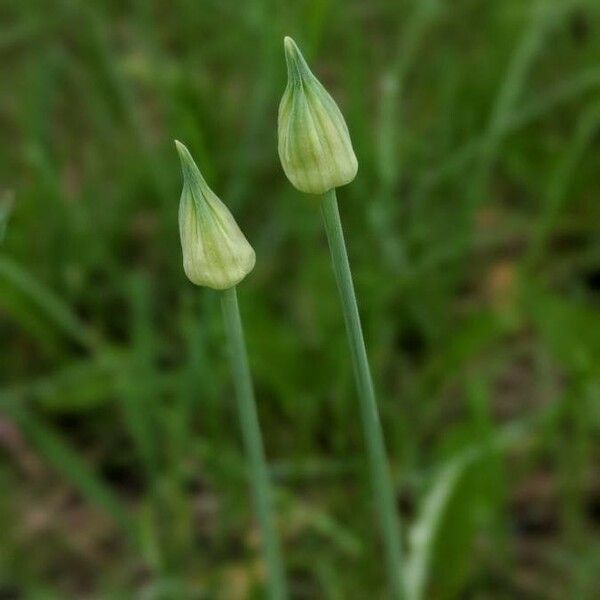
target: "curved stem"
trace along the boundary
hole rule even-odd
[[[269,595],[272,600],[284,600],[287,596],[284,572],[279,541],[275,528],[272,508],[271,491],[267,466],[249,366],[241,318],[238,305],[236,287],[221,292],[221,300],[226,332],[228,339],[233,376],[243,440],[248,464],[249,474],[259,525],[261,530],[263,547],[268,570]]]
[[[367,356],[347,252],[334,188],[325,194],[321,206],[322,214],[329,245],[336,280],[340,296],[360,404],[361,417],[367,450],[374,501],[385,549],[389,583],[394,599],[398,600],[404,597],[402,570],[403,566],[399,518],[395,506],[394,494],[379,415]]]

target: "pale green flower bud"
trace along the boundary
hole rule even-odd
[[[227,208],[208,186],[186,147],[176,140],[176,145],[181,161],[183,177],[183,186],[179,209],[179,223],[185,275],[195,284],[216,289],[225,289],[235,286],[255,267],[255,253]]]
[[[288,83],[279,107],[278,124],[278,148],[280,158],[285,174],[294,186],[301,191],[314,194],[322,194],[333,188],[347,184],[355,178],[358,166],[346,123],[336,103],[311,71],[296,44],[289,36],[284,40],[288,77]]]

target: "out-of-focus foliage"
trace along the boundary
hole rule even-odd
[[[0,5],[0,211],[14,198],[0,253],[0,596],[10,598],[262,598],[263,572],[249,501],[216,293],[194,288],[183,275],[177,225],[181,175],[172,139],[182,139],[257,251],[257,266],[239,290],[267,450],[277,485],[279,523],[293,598],[385,598],[381,554],[373,524],[355,394],[338,303],[315,199],[293,190],[278,164],[276,133],[277,104],[286,84],[283,35],[297,39],[313,69],[344,111],[359,163],[358,178],[338,193],[404,523],[415,598],[592,598],[599,566],[598,501],[599,364],[600,208],[600,4],[595,0],[298,0],[195,0],[149,1],[4,0]]]

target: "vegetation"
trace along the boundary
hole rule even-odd
[[[253,516],[217,291],[195,289],[183,273],[176,218],[182,178],[172,139],[183,139],[256,251],[256,267],[238,290],[291,598],[361,599],[387,597],[382,545],[373,522],[365,452],[344,328],[316,200],[290,187],[277,156],[277,106],[287,80],[281,40],[290,34],[343,110],[359,165],[358,176],[338,196],[406,544],[406,577],[410,600],[464,598],[591,599],[600,562],[597,477],[600,376],[599,263],[600,5],[594,0],[447,0],[145,1],[4,0],[0,7],[2,72],[0,170],[0,467],[0,596],[10,598],[264,598],[266,581],[257,524]]]

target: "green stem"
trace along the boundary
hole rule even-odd
[[[270,484],[248,360],[241,318],[238,305],[236,287],[222,291],[221,298],[222,308],[229,345],[232,370],[244,445],[246,453],[254,500],[262,536],[265,557],[268,569],[270,597],[274,600],[284,600],[287,596],[284,572],[279,541],[275,528],[272,508]]]
[[[335,192],[334,188],[324,195],[321,208],[336,280],[341,300],[359,398],[364,435],[366,443],[375,505],[385,549],[389,582],[393,597],[399,599],[404,597],[399,517],[396,510],[394,496],[378,410],[367,356],[352,278]]]

